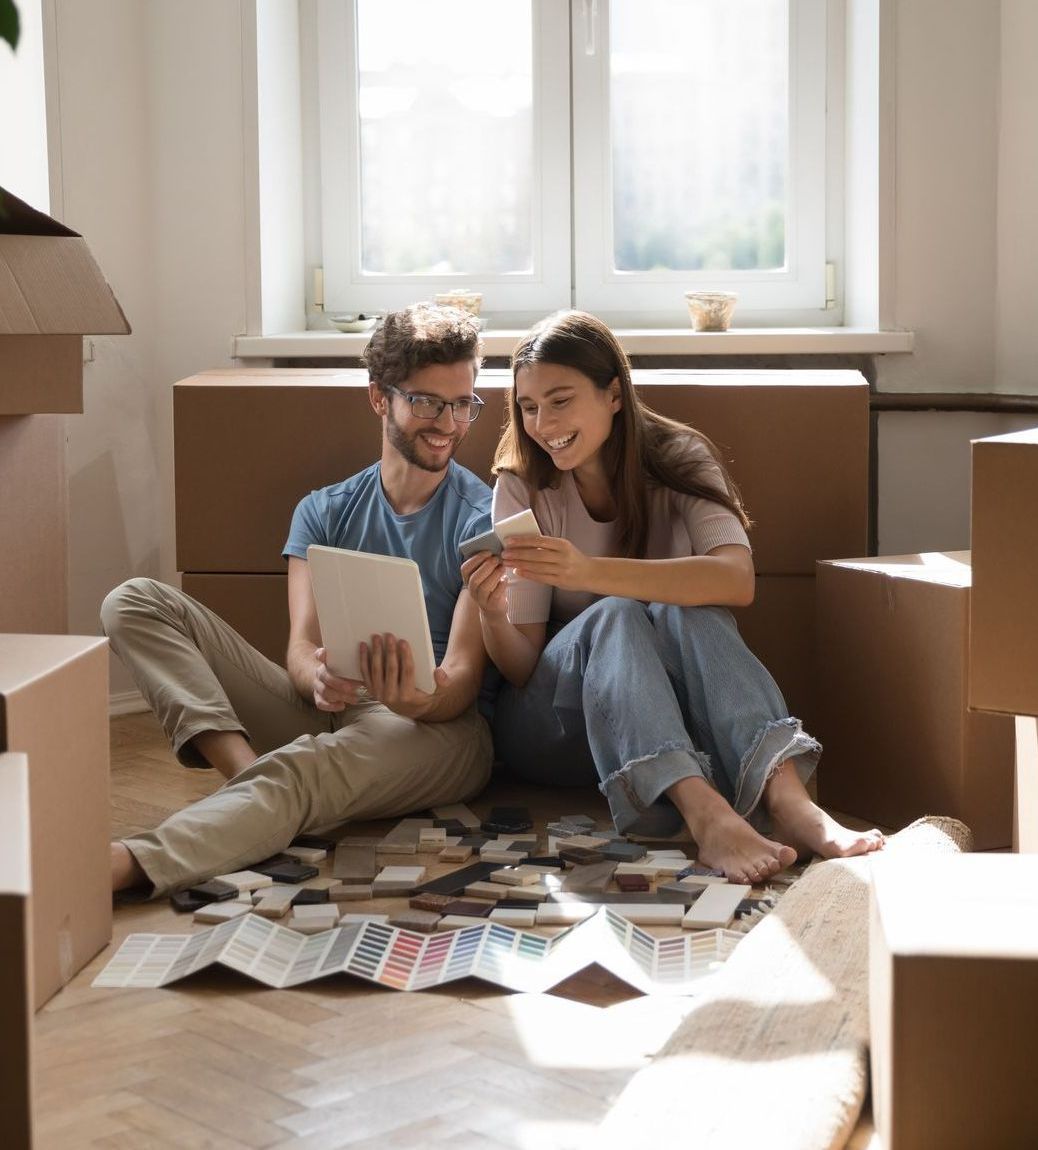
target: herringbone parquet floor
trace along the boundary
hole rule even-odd
[[[342,976],[294,990],[268,990],[230,972],[207,972],[163,990],[94,990],[89,984],[114,951],[102,953],[36,1016],[36,1144],[41,1150],[205,1148],[209,1150],[291,1147],[303,1150],[427,1148],[551,1150],[594,1145],[596,1128],[630,1080],[664,1044],[692,1006],[689,1000],[643,997],[594,967],[547,995],[516,995],[470,980],[436,991],[405,994],[369,987]],[[133,714],[112,721],[112,803],[115,834],[151,824],[217,785],[210,773],[185,771],[173,761],[151,716]],[[539,819],[578,809],[605,816],[597,792],[507,792],[502,787],[472,805],[478,812],[495,802],[525,801]],[[178,932],[193,929],[164,902],[116,907],[114,945],[136,931]],[[865,1147],[869,1132],[863,1128],[853,1145]],[[740,1098],[733,1081],[733,1108]]]

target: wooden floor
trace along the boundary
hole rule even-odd
[[[89,984],[127,934],[142,931],[183,932],[193,927],[163,902],[116,906],[113,944],[36,1015],[36,1146],[49,1150],[86,1148],[239,1150],[251,1147],[292,1147],[301,1150],[428,1148],[549,1150],[593,1145],[596,1128],[627,1083],[658,1051],[691,1008],[690,1000],[644,997],[595,967],[544,995],[514,994],[469,979],[432,992],[396,993],[339,976],[295,990],[273,991],[227,971],[206,972],[163,990],[94,990]],[[212,772],[188,771],[176,765],[150,715],[131,715],[112,720],[112,810],[115,835],[146,827],[218,785]],[[605,803],[595,791],[532,791],[498,788],[471,805],[480,814],[493,802],[524,801],[538,819],[580,811],[606,819]],[[858,1150],[873,1144],[865,1124],[851,1143]],[[357,832],[390,827],[372,822]]]

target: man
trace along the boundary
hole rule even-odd
[[[215,767],[229,783],[152,830],[112,844],[112,889],[151,884],[153,896],[253,864],[282,850],[297,835],[353,819],[381,818],[469,798],[486,785],[493,756],[489,727],[475,707],[486,665],[477,610],[461,584],[459,543],[490,528],[490,490],[452,458],[482,404],[473,393],[482,348],[478,321],[460,310],[420,304],[388,315],[373,334],[365,355],[371,406],[383,423],[380,461],[342,483],[309,494],[295,509],[287,543],[290,633],[285,670],[263,657],[213,613],[175,589],[150,580],[134,579],[111,592],[101,609],[105,632],[162,723],[177,756],[186,765]],[[392,636],[374,636],[361,652],[362,681],[337,678],[327,667],[305,555],[310,543],[412,558],[421,570],[437,667],[432,694],[416,688],[411,650]]]

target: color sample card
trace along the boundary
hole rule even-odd
[[[626,920],[617,908],[602,906],[589,918],[551,937],[488,921],[428,936],[367,919],[307,936],[254,914],[188,935],[137,934],[128,937],[92,984],[99,987],[161,987],[217,962],[276,989],[295,986],[335,973],[344,973],[397,990],[419,990],[471,976],[520,992],[544,992],[595,962],[643,993],[687,994],[700,991],[706,979],[723,963],[743,934],[721,928],[659,939]]]

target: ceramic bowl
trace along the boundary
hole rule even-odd
[[[352,313],[339,313],[337,314],[328,314],[327,318],[332,325],[341,332],[350,333],[365,332],[373,329],[380,318],[378,314]]]

